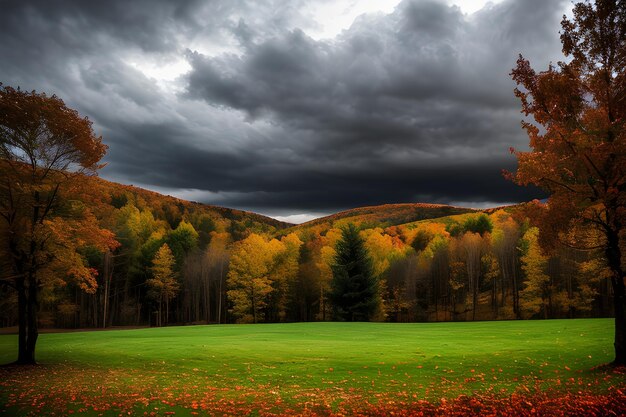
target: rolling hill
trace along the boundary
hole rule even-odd
[[[469,213],[479,213],[479,210],[440,204],[414,203],[403,203],[401,204],[389,204],[361,207],[343,211],[284,229],[280,230],[278,234],[287,234],[293,232],[303,232],[328,229],[341,226],[350,223],[356,223],[365,229],[378,227],[383,228],[421,221]]]

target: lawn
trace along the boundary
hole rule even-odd
[[[400,324],[382,323],[314,323],[198,326],[41,334],[36,355],[41,366],[21,368],[12,366],[0,367],[0,415],[66,415],[79,412],[94,415],[144,414],[149,415],[242,414],[385,414],[391,410],[406,414],[422,412],[440,414],[449,407],[479,414],[493,407],[516,407],[523,403],[529,413],[554,407],[593,407],[597,411],[626,404],[623,392],[626,382],[624,371],[601,366],[612,359],[613,320],[608,319]],[[13,335],[0,336],[0,364],[15,360],[17,337]]]

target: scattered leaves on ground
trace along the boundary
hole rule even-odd
[[[87,413],[91,415],[208,415],[313,416],[376,416],[380,415],[419,416],[592,416],[626,415],[626,369],[606,367],[594,370],[592,378],[554,379],[547,388],[544,380],[524,377],[512,392],[497,385],[474,385],[482,378],[476,370],[463,380],[464,387],[453,384],[443,376],[430,387],[445,396],[439,399],[425,399],[412,390],[380,392],[364,390],[339,381],[321,388],[280,387],[267,384],[252,388],[248,386],[220,386],[213,377],[206,376],[180,375],[179,383],[174,386],[160,379],[160,373],[143,370],[86,369],[69,365],[40,366],[7,366],[0,368],[0,415],[48,415],[65,416]],[[457,394],[463,390],[478,389],[470,395]]]

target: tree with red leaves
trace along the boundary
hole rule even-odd
[[[8,261],[0,271],[0,283],[14,288],[17,292],[19,321],[18,364],[34,364],[38,329],[37,317],[38,295],[42,288],[65,284],[67,279],[73,279],[86,291],[96,291],[95,270],[87,266],[77,250],[87,245],[103,250],[113,249],[118,245],[111,232],[99,228],[96,218],[87,206],[70,195],[71,190],[84,183],[85,174],[93,174],[102,167],[99,163],[107,148],[93,132],[91,122],[66,106],[59,97],[33,92],[28,92],[0,85],[0,219],[0,257]]]
[[[561,36],[564,54],[570,61],[551,65],[546,71],[535,72],[528,61],[521,56],[510,76],[523,88],[514,90],[522,103],[522,112],[535,120],[522,122],[530,140],[531,152],[514,151],[519,163],[517,173],[508,175],[519,185],[536,184],[551,194],[546,204],[535,203],[532,211],[541,226],[540,240],[545,248],[553,248],[569,234],[571,243],[589,249],[595,246],[601,251],[610,270],[614,299],[615,321],[615,365],[626,365],[626,330],[624,253],[626,213],[626,0],[587,0],[574,6],[573,20],[563,17]],[[587,238],[571,238],[573,230],[583,231]],[[595,236],[596,242],[592,245],[588,236]]]

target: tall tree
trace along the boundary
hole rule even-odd
[[[493,252],[497,257],[500,268],[500,273],[501,279],[499,287],[500,291],[499,302],[497,292],[492,295],[497,307],[505,307],[508,292],[512,299],[512,313],[511,317],[520,318],[519,301],[519,279],[518,274],[519,254],[518,243],[521,236],[520,227],[510,215],[502,211],[497,211],[494,215],[496,227],[492,236],[492,244]]]
[[[472,320],[475,320],[476,312],[481,284],[481,259],[484,252],[484,243],[479,233],[474,233],[469,231],[459,238],[459,243],[462,253],[462,258],[465,263],[467,274],[467,294],[471,299]]]
[[[174,256],[167,243],[164,243],[157,252],[152,262],[152,271],[153,277],[146,281],[151,298],[157,301],[158,305],[157,326],[163,325],[162,306],[164,302],[166,307],[165,320],[166,325],[169,320],[169,301],[176,296],[180,287],[174,270],[176,261]]]
[[[332,266],[333,276],[330,297],[333,307],[334,314],[336,319],[347,321],[368,321],[373,317],[380,305],[378,283],[373,270],[372,261],[365,247],[364,242],[357,229],[352,223],[342,228],[342,238],[337,242],[335,260]]]
[[[523,289],[520,293],[520,309],[525,318],[529,318],[537,314],[541,314],[543,318],[547,319],[551,308],[552,295],[553,291],[551,279],[547,272],[549,257],[543,254],[542,250],[538,242],[538,235],[539,231],[536,227],[532,227],[523,235],[524,248],[524,252],[521,258],[522,268],[526,276]]]
[[[95,271],[87,269],[83,260],[75,250],[91,241],[102,251],[117,246],[111,234],[97,227],[97,221],[86,207],[69,200],[67,192],[71,185],[84,181],[82,174],[94,174],[100,167],[99,163],[107,148],[93,131],[91,122],[66,106],[60,98],[40,93],[23,91],[0,85],[0,213],[3,222],[2,251],[10,258],[12,275],[3,278],[3,282],[9,283],[17,290],[19,315],[18,364],[35,364],[35,348],[38,336],[37,317],[39,303],[37,297],[46,280],[74,278],[86,289],[95,290]]]
[[[274,264],[270,272],[270,279],[272,282],[273,291],[269,294],[267,317],[268,321],[285,321],[287,317],[287,312],[289,301],[294,295],[293,289],[297,284],[300,256],[300,249],[302,242],[294,232],[282,237],[280,242],[284,248],[277,255],[274,260]]]
[[[611,279],[614,296],[615,328],[615,364],[626,365],[626,347],[625,274],[622,254],[626,213],[626,2],[622,0],[597,0],[578,3],[574,6],[573,21],[563,17],[561,37],[564,55],[572,59],[537,73],[532,69],[529,62],[521,56],[511,76],[522,88],[514,91],[521,100],[523,113],[532,117],[536,123],[526,121],[522,123],[530,138],[531,152],[515,152],[519,165],[517,173],[511,176],[519,185],[535,184],[548,191],[550,195],[547,205],[538,205],[538,217],[542,223],[540,239],[548,248],[567,230],[580,225],[595,227],[601,234],[605,258],[612,275]]]
[[[226,291],[225,279],[228,273],[230,254],[230,248],[229,248],[231,237],[229,233],[225,232],[220,233],[214,232],[210,232],[211,240],[206,251],[206,256],[210,270],[210,280],[214,282],[215,291],[216,317],[217,324],[222,323],[224,315],[222,313]],[[210,293],[209,295],[210,282],[206,282],[204,292],[206,295],[205,302],[207,305],[207,321],[210,321],[209,307],[210,303]]]
[[[227,281],[228,287],[228,297],[233,306],[232,312],[240,322],[255,323],[265,320],[265,310],[269,301],[268,296],[274,290],[271,273],[275,264],[276,257],[285,250],[283,244],[275,239],[269,241],[252,232],[248,237],[238,243],[231,257]]]

